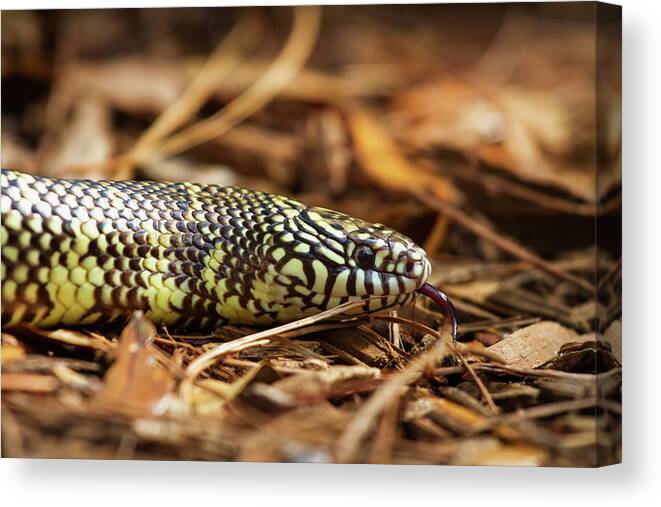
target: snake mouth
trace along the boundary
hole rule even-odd
[[[446,294],[430,284],[425,282],[416,292],[418,292],[428,297],[438,304],[443,310],[446,316],[450,320],[451,330],[451,334],[453,343],[456,343],[457,335],[457,329],[458,327],[455,308],[449,297]]]

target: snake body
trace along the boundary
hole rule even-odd
[[[370,312],[406,305],[429,278],[431,266],[423,250],[406,237],[385,226],[373,224],[330,210],[310,206],[286,197],[234,187],[164,182],[69,180],[34,176],[3,169],[0,176],[2,313],[3,324],[26,322],[42,327],[90,324],[124,319],[135,310],[141,310],[154,322],[178,327],[199,329],[220,323],[255,325],[285,322],[316,313],[352,300],[366,300],[354,313]]]

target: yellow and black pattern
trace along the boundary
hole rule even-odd
[[[289,321],[357,299],[385,296],[367,301],[360,312],[370,312],[407,303],[430,275],[430,265],[423,250],[406,237],[382,225],[368,223],[336,212],[307,206],[290,198],[233,187],[159,182],[68,180],[39,177],[3,169],[0,177],[2,309],[3,324],[29,322],[44,327],[85,324],[123,319],[135,309],[141,309],[155,322],[185,328],[204,328],[217,323],[260,324]]]

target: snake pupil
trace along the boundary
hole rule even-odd
[[[367,269],[373,267],[375,256],[374,251],[369,247],[364,245],[359,248],[356,253],[356,261],[359,267],[363,269]]]

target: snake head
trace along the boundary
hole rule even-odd
[[[324,208],[312,207],[299,210],[287,218],[285,230],[291,232],[275,239],[274,249],[284,253],[274,272],[274,289],[288,306],[293,305],[299,313],[313,313],[331,308],[348,301],[366,300],[365,306],[357,309],[354,314],[379,311],[386,308],[395,308],[411,301],[416,290],[422,287],[430,275],[431,267],[424,250],[418,246],[409,238],[381,224],[373,224]]]

